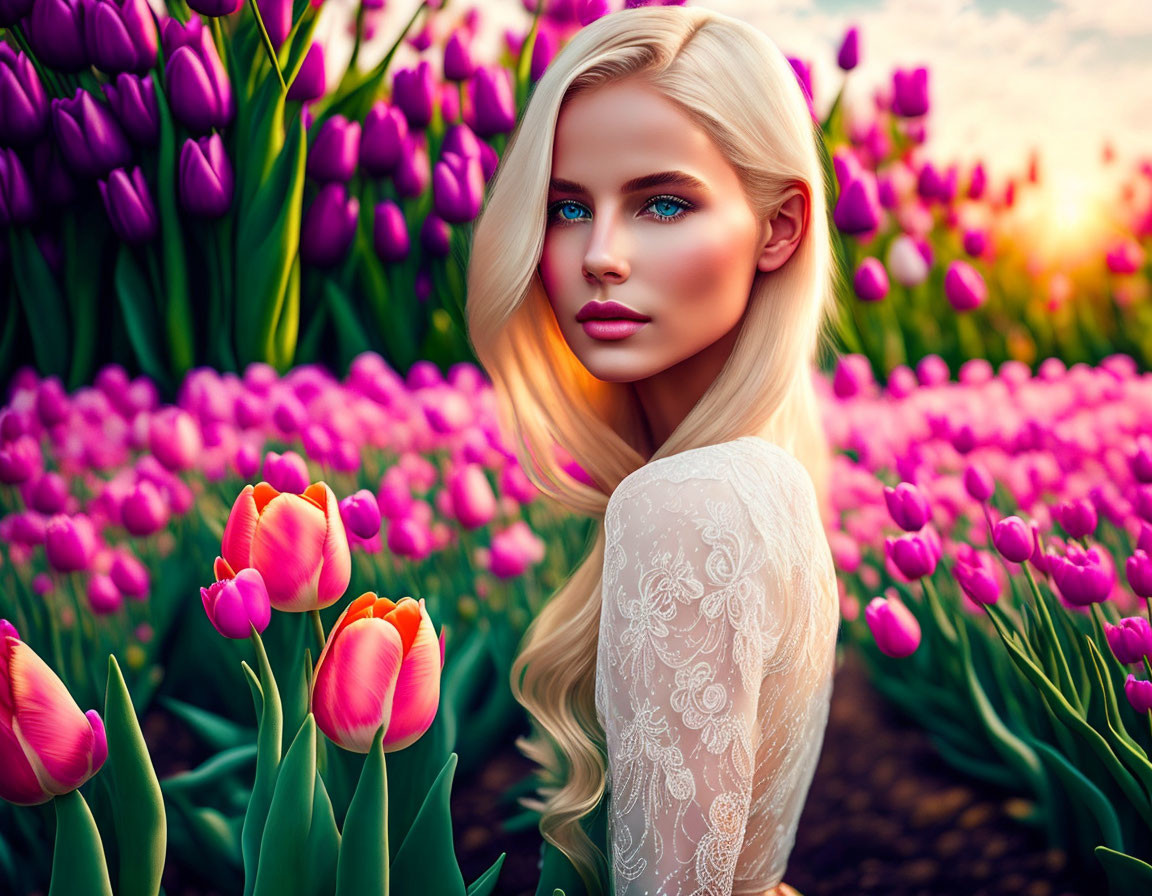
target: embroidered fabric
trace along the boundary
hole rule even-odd
[[[595,687],[596,709],[607,743],[608,835],[613,892],[618,896],[716,896],[760,892],[781,882],[822,744],[829,708],[839,610],[834,570],[810,478],[795,457],[773,443],[751,436],[654,460],[625,478],[610,497],[605,516],[606,544]]]

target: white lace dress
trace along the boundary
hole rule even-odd
[[[608,768],[608,843],[615,896],[722,896],[763,891],[781,882],[822,744],[830,701],[838,611],[834,570],[812,483],[801,463],[776,444],[751,436],[651,461],[625,478],[610,497],[605,516],[606,546],[595,687],[597,715],[606,733]]]

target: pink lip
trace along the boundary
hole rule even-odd
[[[616,341],[624,339],[634,334],[646,325],[648,321],[638,320],[612,319],[588,319],[582,325],[586,334],[595,339],[605,341]]]
[[[577,312],[576,321],[582,323],[589,320],[615,320],[648,321],[649,318],[622,304],[612,301],[605,302],[589,301]]]

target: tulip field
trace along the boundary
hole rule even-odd
[[[183,873],[224,894],[500,894],[505,853],[494,847],[485,873],[466,881],[453,840],[453,794],[529,725],[508,684],[511,664],[527,626],[588,550],[596,521],[563,514],[530,483],[498,418],[496,394],[469,347],[463,316],[470,227],[533,84],[579,28],[636,0],[524,0],[530,25],[486,60],[476,48],[483,5],[421,0],[379,63],[357,64],[384,0],[356,6],[352,60],[334,84],[316,30],[321,4],[290,0],[0,0],[0,259],[5,307],[0,333],[0,893],[64,896],[182,896]],[[812,118],[824,142],[839,279],[833,347],[813,374],[834,456],[829,533],[841,594],[840,650],[859,653],[873,688],[924,731],[958,778],[980,780],[1024,801],[1023,818],[1115,896],[1152,891],[1152,158],[1124,168],[1110,146],[1100,156],[1120,185],[1107,235],[1068,264],[1042,260],[1012,223],[1012,209],[1044,183],[1039,158],[1017,175],[981,163],[938,165],[925,150],[932,71],[898,68],[864,115],[833,96],[827,114]],[[585,892],[560,851],[543,844],[537,894]],[[196,763],[170,772],[157,723],[193,742]],[[849,28],[835,52],[845,83],[867,49],[867,34]],[[508,828],[536,827],[536,812],[515,806]],[[812,101],[811,60],[789,58]],[[578,464],[556,447],[570,476],[593,485]],[[534,786],[530,777],[509,790],[509,804]]]

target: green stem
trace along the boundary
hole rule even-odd
[[[322,620],[321,621],[319,610],[310,610],[309,614],[311,618],[319,646],[322,651],[326,641],[326,637],[324,632]]]
[[[1064,684],[1071,688],[1070,696],[1082,712],[1084,707],[1075,686],[1066,657],[1061,647],[1049,609],[1038,587],[1027,561],[1021,564],[1034,596],[1037,607],[1053,643],[1054,652],[1059,664],[1059,671],[1063,673]]]
[[[261,40],[270,63],[280,84],[282,93],[287,93],[287,87],[278,60],[276,50],[272,43],[259,9],[258,3],[252,2],[250,6],[255,18],[261,36]]]

